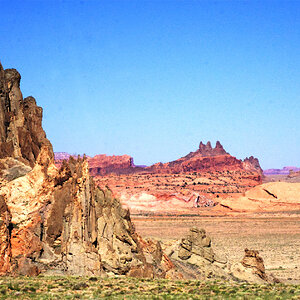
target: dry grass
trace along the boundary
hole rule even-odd
[[[175,281],[159,279],[141,279],[120,277],[116,278],[80,277],[61,276],[59,277],[45,277],[39,276],[34,278],[16,277],[2,277],[0,280],[0,299],[106,299],[208,299],[299,299],[300,295],[300,286],[279,284],[273,285],[258,285],[241,283],[231,284],[230,285],[223,282],[215,282],[205,283],[198,281]]]

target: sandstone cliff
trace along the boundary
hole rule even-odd
[[[71,156],[68,162],[64,161],[59,169],[55,166],[52,148],[42,128],[42,109],[37,106],[33,97],[23,98],[19,87],[20,75],[15,69],[3,70],[1,65],[0,74],[1,100],[0,104],[1,156],[0,164],[2,168],[0,186],[0,274],[36,275],[41,272],[86,275],[107,273],[152,277],[164,277],[174,266],[163,253],[159,245],[153,244],[155,265],[151,263],[152,252],[144,245],[144,241],[135,232],[128,210],[123,209],[120,203],[107,188],[103,189],[96,187],[90,175],[86,157],[75,159]]]

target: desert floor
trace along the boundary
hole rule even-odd
[[[180,239],[186,235],[190,227],[195,226],[204,228],[212,240],[212,246],[216,254],[227,255],[229,262],[236,262],[242,260],[245,248],[259,250],[260,254],[264,260],[266,271],[272,273],[278,278],[286,283],[300,283],[300,212],[292,213],[251,214],[252,215],[240,214],[233,216],[206,216],[155,217],[131,216],[137,232],[145,238],[153,238],[160,241],[166,245],[171,241]]]

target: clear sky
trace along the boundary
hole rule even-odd
[[[300,164],[300,1],[123,1],[0,1],[0,59],[5,69],[15,67],[22,74],[21,87],[24,96],[33,95],[44,109],[43,126],[56,151],[93,155],[103,153],[111,155],[130,154],[137,165],[171,161],[197,149],[199,142],[220,140],[226,150],[240,159],[251,155],[258,157],[263,168],[279,167]]]

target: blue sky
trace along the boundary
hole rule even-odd
[[[5,68],[15,67],[22,74],[21,87],[24,96],[33,95],[44,109],[43,126],[56,151],[62,151],[92,155],[102,153],[119,155],[126,154],[133,156],[136,164],[149,164],[174,160],[196,149],[200,141],[221,141],[227,151],[240,159],[250,155],[258,157],[263,168],[280,167],[288,165],[300,165],[300,1],[88,1],[0,1],[1,13],[0,38],[0,60]]]

